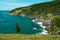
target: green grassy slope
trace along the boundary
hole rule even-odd
[[[60,2],[55,1],[51,1],[51,2],[40,3],[29,6],[25,7],[17,8],[13,10],[12,10],[9,12],[15,15],[25,15],[29,17],[35,17],[33,18],[41,16],[46,17],[47,14],[51,14],[55,16],[56,15],[60,15]]]
[[[38,35],[29,35],[17,34],[0,34],[0,40],[60,40],[60,36],[52,35],[44,35],[46,36]]]

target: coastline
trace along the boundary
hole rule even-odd
[[[43,23],[36,20],[39,20],[37,19],[31,21],[34,22],[44,29],[43,32],[36,34],[38,35],[42,34],[43,35],[47,35],[48,33],[49,32],[45,29],[46,27],[47,26],[43,26]],[[39,30],[37,28],[33,28],[35,30]]]

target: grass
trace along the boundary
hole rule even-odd
[[[34,35],[22,34],[0,34],[0,40],[60,40],[60,36],[52,35]]]

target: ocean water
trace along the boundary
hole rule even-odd
[[[10,12],[5,10],[0,10],[0,34],[9,34],[16,33],[16,24],[18,24],[20,29],[22,30],[17,33],[22,34],[34,34],[41,33],[44,29],[37,24],[33,22],[32,23],[32,19],[27,17],[17,16],[11,15],[7,12]],[[36,28],[41,30],[35,30],[32,28]]]

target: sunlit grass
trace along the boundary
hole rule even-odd
[[[0,34],[0,40],[60,40],[60,36],[52,35],[34,35],[22,34]]]

